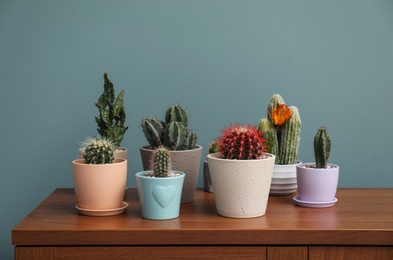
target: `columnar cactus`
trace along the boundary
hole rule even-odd
[[[163,146],[160,146],[154,150],[152,161],[153,176],[157,177],[169,177],[171,172],[171,154],[169,150]]]
[[[285,165],[290,164],[294,164],[297,162],[300,142],[301,126],[301,122],[299,112],[295,105],[288,108],[280,94],[274,94],[271,98],[267,110],[268,117],[261,119],[258,129],[262,133],[264,138],[268,140],[268,144],[267,151],[275,155],[276,159],[275,163]]]
[[[144,119],[143,120],[141,125],[145,136],[150,145],[153,149],[158,147],[162,145],[166,146],[169,150],[188,150],[196,148],[196,143],[197,137],[196,133],[188,128],[188,116],[185,109],[179,105],[173,105],[166,110],[165,117],[165,122],[159,120],[155,118],[150,116]]]
[[[86,164],[109,164],[113,163],[114,159],[115,144],[110,140],[103,137],[97,138],[88,138],[82,143],[82,147],[80,150]]]
[[[115,99],[113,83],[108,79],[107,72],[104,75],[104,90],[98,100],[95,104],[99,111],[99,117],[94,117],[97,124],[97,130],[100,135],[104,137],[113,141],[116,147],[119,147],[124,137],[125,133],[129,127],[124,125],[126,118],[126,114],[124,108],[123,102],[124,94],[124,90],[121,91]]]
[[[314,151],[316,166],[316,168],[326,168],[328,159],[330,154],[331,144],[331,139],[329,134],[327,133],[326,128],[322,127],[320,128],[319,128],[314,138]]]
[[[244,125],[237,125],[231,124],[230,126],[223,129],[220,135],[217,140],[220,148],[220,151],[224,159],[232,159],[243,160],[258,159],[262,158],[263,154],[266,149],[266,141],[258,130],[256,126]]]

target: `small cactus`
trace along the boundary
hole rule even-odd
[[[116,148],[114,143],[110,140],[103,137],[96,138],[88,137],[82,144],[82,148],[79,150],[82,155],[86,164],[109,164],[113,163],[114,159],[114,152]]]
[[[179,105],[173,105],[166,110],[165,117],[165,122],[159,120],[155,118],[150,116],[144,119],[143,120],[141,125],[145,136],[150,145],[153,149],[158,147],[162,145],[166,146],[169,150],[187,150],[194,149],[196,146],[197,137],[196,133],[188,128],[188,117],[185,109]]]
[[[281,95],[279,94],[274,94],[270,100],[267,110],[268,117],[261,119],[258,129],[262,134],[264,138],[268,140],[267,151],[272,154],[276,155],[275,163],[284,165],[291,164],[295,164],[298,160],[298,154],[300,142],[301,122],[299,112],[295,106],[287,107]]]
[[[331,139],[329,135],[324,127],[320,127],[322,128],[319,128],[314,138],[314,151],[316,166],[316,168],[326,168],[328,160],[330,154],[331,144]]]
[[[167,177],[171,176],[171,154],[169,150],[163,146],[159,146],[161,147],[156,148],[153,153],[152,163],[153,175],[156,177]]]
[[[125,133],[129,127],[124,125],[126,118],[126,114],[124,108],[123,102],[124,94],[124,90],[121,91],[115,99],[114,92],[114,88],[113,84],[109,79],[106,72],[104,75],[104,90],[98,100],[95,104],[99,111],[99,117],[94,117],[97,124],[97,130],[100,136],[104,137],[113,141],[116,147],[119,147],[124,137]]]
[[[256,126],[244,125],[237,125],[231,124],[230,126],[223,129],[220,135],[217,140],[220,148],[220,151],[224,159],[232,159],[243,160],[258,159],[263,158],[263,155],[266,149],[266,141],[258,130]]]

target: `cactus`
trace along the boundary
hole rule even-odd
[[[152,163],[153,175],[156,177],[167,177],[171,176],[171,154],[169,150],[163,146],[159,146],[161,147],[156,148],[153,153]]]
[[[301,124],[300,116],[297,107],[294,106],[288,107],[280,94],[274,94],[271,98],[267,110],[268,117],[260,120],[258,129],[262,134],[264,138],[268,140],[267,151],[277,156],[275,162],[277,164],[295,164],[298,160],[298,155],[300,142]]]
[[[188,125],[188,116],[185,109],[182,106],[178,105],[173,105],[167,109],[165,116],[165,123],[168,124],[172,122],[181,122],[186,128]]]
[[[223,129],[220,136],[218,137],[218,141],[221,153],[224,159],[234,159],[243,160],[258,159],[262,158],[263,154],[266,149],[266,141],[258,130],[256,126],[244,125],[237,125],[231,124],[230,126]]]
[[[82,147],[80,151],[84,159],[86,164],[109,164],[113,163],[114,159],[114,152],[116,148],[115,144],[110,140],[103,137],[95,138],[89,137],[82,143]]]
[[[197,136],[195,132],[187,128],[188,124],[188,117],[185,109],[179,105],[173,105],[166,110],[165,117],[165,122],[159,120],[155,118],[150,116],[144,119],[143,120],[141,125],[145,136],[150,145],[153,149],[158,147],[162,145],[166,146],[169,150],[187,150],[194,149],[196,146]]]
[[[99,111],[99,117],[94,117],[97,124],[97,130],[100,136],[104,137],[113,141],[116,147],[119,147],[124,137],[125,133],[129,127],[124,125],[126,118],[126,114],[124,108],[123,102],[124,94],[124,90],[121,91],[115,99],[113,83],[108,79],[107,72],[104,75],[104,90],[98,100],[95,104]]]
[[[316,166],[316,168],[326,168],[328,159],[330,154],[331,144],[331,139],[329,135],[324,127],[320,127],[322,128],[319,128],[314,138],[314,151]]]
[[[279,150],[278,143],[277,134],[275,129],[271,123],[267,118],[263,118],[265,119],[261,119],[258,129],[262,134],[262,135],[267,141],[267,149],[268,151],[276,156],[276,162],[280,161],[279,160]]]
[[[291,106],[290,108],[292,116],[282,127],[281,132],[279,144],[280,144],[279,151],[280,152],[279,157],[279,164],[285,165],[290,164],[295,164],[297,161],[299,149],[300,142],[301,122],[298,109],[294,106]]]
[[[152,117],[148,117],[143,120],[143,121],[141,125],[146,138],[149,143],[152,147],[157,147],[162,145],[163,135],[165,124],[165,123],[156,119]]]

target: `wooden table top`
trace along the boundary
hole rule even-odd
[[[12,244],[17,245],[198,245],[331,245],[393,245],[393,188],[339,188],[337,194],[338,201],[334,207],[320,209],[300,207],[293,202],[293,195],[285,196],[270,196],[265,216],[249,219],[236,219],[228,218],[217,215],[214,202],[214,193],[197,190],[193,202],[181,205],[180,217],[172,220],[151,220],[143,219],[140,215],[140,206],[136,189],[127,189],[125,201],[129,203],[127,210],[120,215],[104,217],[93,217],[81,215],[75,207],[76,199],[73,189],[57,189],[12,230]]]

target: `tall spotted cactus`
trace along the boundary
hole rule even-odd
[[[169,177],[171,174],[171,155],[170,151],[166,148],[162,146],[156,148],[153,153],[152,163],[153,175],[156,177]]]
[[[185,109],[179,105],[173,105],[166,110],[165,117],[165,122],[159,120],[155,118],[150,116],[144,119],[143,120],[141,125],[145,136],[150,145],[153,149],[163,145],[172,150],[187,150],[194,149],[196,146],[197,137],[196,133],[188,128],[188,116]]]
[[[275,163],[282,165],[293,164],[297,163],[300,143],[301,123],[299,112],[295,106],[287,107],[281,95],[279,94],[274,94],[270,100],[267,110],[268,117],[261,119],[258,129],[268,141],[267,151],[275,155],[276,159]]]
[[[331,139],[329,134],[327,133],[326,128],[322,127],[320,128],[319,128],[314,138],[314,151],[316,166],[316,168],[326,168],[328,160],[330,154],[331,144]]]
[[[87,138],[82,144],[82,148],[80,149],[80,153],[84,159],[86,164],[109,164],[113,163],[114,159],[115,144],[110,140],[103,137],[97,138]]]
[[[125,126],[126,115],[123,104],[124,90],[121,91],[115,99],[113,83],[109,79],[107,73],[104,74],[104,90],[98,100],[95,104],[99,111],[99,117],[94,117],[97,124],[97,130],[100,135],[104,137],[113,141],[116,147],[119,147],[124,137],[124,135],[128,128],[128,126]]]

